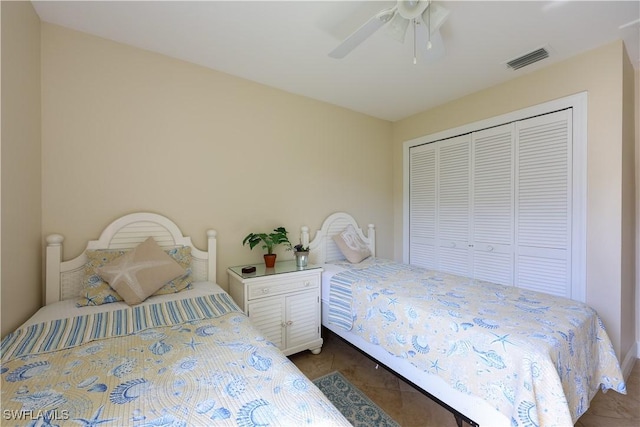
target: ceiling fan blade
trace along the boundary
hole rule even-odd
[[[388,9],[384,9],[371,18],[353,33],[347,37],[344,41],[329,53],[329,56],[333,58],[339,59],[343,58],[390,20],[394,14],[396,7]]]
[[[386,34],[395,40],[401,43],[404,43],[405,37],[409,24],[409,20],[401,16],[399,12],[395,12],[385,29]]]

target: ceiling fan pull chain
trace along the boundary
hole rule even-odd
[[[417,30],[417,23],[415,19],[412,20],[413,26],[413,64],[415,65],[417,64],[416,49],[416,42],[417,36],[416,38]]]
[[[428,38],[427,45],[427,50],[429,50],[432,48],[431,35],[431,19],[430,21],[431,15],[431,0],[429,0],[428,6],[427,29]]]

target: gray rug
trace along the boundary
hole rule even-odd
[[[350,422],[354,427],[401,427],[394,420],[372,401],[361,391],[347,380],[340,372],[335,371],[312,381]]]

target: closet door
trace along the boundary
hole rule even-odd
[[[437,222],[438,270],[467,277],[471,275],[470,266],[470,203],[471,134],[468,134],[438,142],[437,207]]]
[[[571,298],[571,241],[572,137],[571,109],[516,122],[516,167],[515,258],[515,286],[549,293]]]
[[[431,269],[437,268],[436,247],[436,233],[437,227],[436,208],[437,204],[436,197],[436,171],[437,165],[436,156],[437,152],[436,148],[437,144],[433,143],[410,148],[409,158],[409,187],[409,233],[410,237],[409,248],[409,263],[415,265]]]
[[[514,124],[509,124],[473,133],[472,204],[472,233],[471,244],[473,249],[472,268],[472,277],[479,279],[507,285],[513,284],[514,180]]]

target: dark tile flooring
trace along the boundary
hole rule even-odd
[[[336,370],[340,371],[345,377],[367,395],[403,427],[456,427],[456,422],[452,414],[431,400],[412,386],[382,367],[376,369],[375,363],[331,332],[323,328],[324,345],[320,354],[314,355],[307,351],[296,354],[289,357],[306,376],[313,379]],[[591,403],[589,410],[578,420],[575,427],[640,427],[640,364],[637,360],[627,383],[627,395],[622,395],[616,392],[598,393]]]

